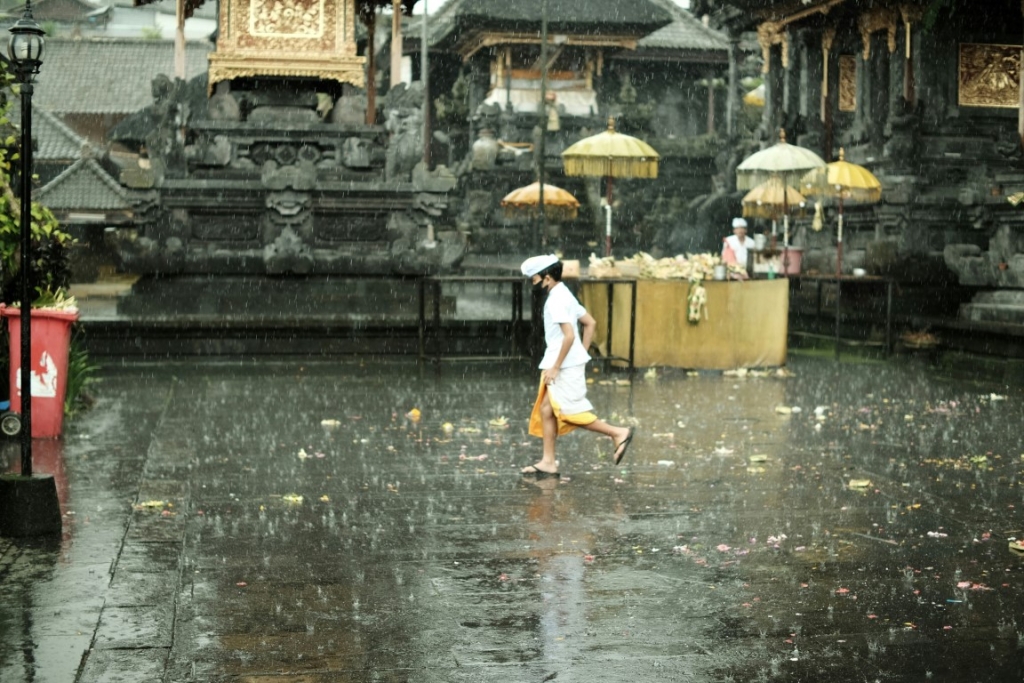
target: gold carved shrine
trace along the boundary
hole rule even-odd
[[[851,112],[856,111],[857,95],[857,56],[850,54],[841,54],[839,58],[839,110],[843,112]]]
[[[958,78],[958,105],[965,106],[1015,108],[1019,106],[1020,98],[1021,45],[960,43]]]
[[[219,34],[215,51],[209,55],[209,86],[211,91],[216,83],[236,78],[257,77],[286,77],[331,80],[363,87],[364,83],[364,58],[357,55],[355,28],[356,15],[355,0],[221,0]]]

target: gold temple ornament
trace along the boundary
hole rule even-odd
[[[839,111],[844,112],[852,112],[856,111],[857,98],[857,59],[856,55],[848,54],[839,56]]]
[[[222,0],[219,10],[221,27],[215,51],[209,55],[209,92],[218,82],[237,78],[268,76],[316,78],[364,87],[364,57],[358,56],[355,32],[355,0]]]
[[[978,107],[1018,108],[1020,99],[1020,81],[1021,45],[961,43],[959,53],[958,82],[958,102],[959,106]]]

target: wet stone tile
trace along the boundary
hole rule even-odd
[[[173,605],[164,604],[135,607],[118,607],[108,606],[103,608],[95,639],[95,648],[100,649],[120,649],[163,648],[171,646],[171,635],[173,620]]]
[[[57,683],[74,681],[82,660],[88,651],[92,637],[91,633],[87,635],[72,636],[34,635],[31,639],[31,646],[27,651],[23,648],[12,649],[0,659],[0,681],[31,681],[41,683]],[[19,633],[17,629],[7,633]]]
[[[77,683],[138,683],[142,681],[158,681],[162,680],[169,649],[163,647],[131,649],[94,649],[89,652]]]
[[[157,572],[134,572],[120,569],[115,572],[106,592],[108,605],[126,607],[152,605],[165,605],[172,602],[177,591],[179,578],[177,570]]]
[[[179,556],[181,549],[181,543],[154,543],[135,542],[124,545],[115,565],[115,571],[160,573],[177,570],[179,563]]]

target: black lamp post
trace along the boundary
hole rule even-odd
[[[44,32],[32,16],[31,0],[27,1],[23,15],[10,30],[8,55],[21,91],[20,209],[21,233],[21,306],[20,310],[21,332],[21,443],[22,476],[32,476],[31,405],[31,304],[29,280],[30,269],[31,233],[32,140],[31,135],[33,82],[39,71],[44,43]]]
[[[32,143],[31,138],[33,81],[40,68],[44,42],[44,32],[32,16],[31,0],[27,0],[23,15],[10,30],[11,35],[8,48],[9,64],[20,87],[21,104],[20,197],[21,258],[20,346],[21,356],[20,380],[21,388],[21,475],[0,475],[0,534],[11,536],[30,536],[62,532],[62,525],[55,483],[52,475],[32,476],[31,379],[31,296],[29,284],[31,242],[31,219]]]

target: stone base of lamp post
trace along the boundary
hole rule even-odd
[[[52,475],[35,475],[28,477],[11,474],[0,475],[0,536],[11,537],[23,537],[59,534],[62,532],[62,522],[55,480]]]

